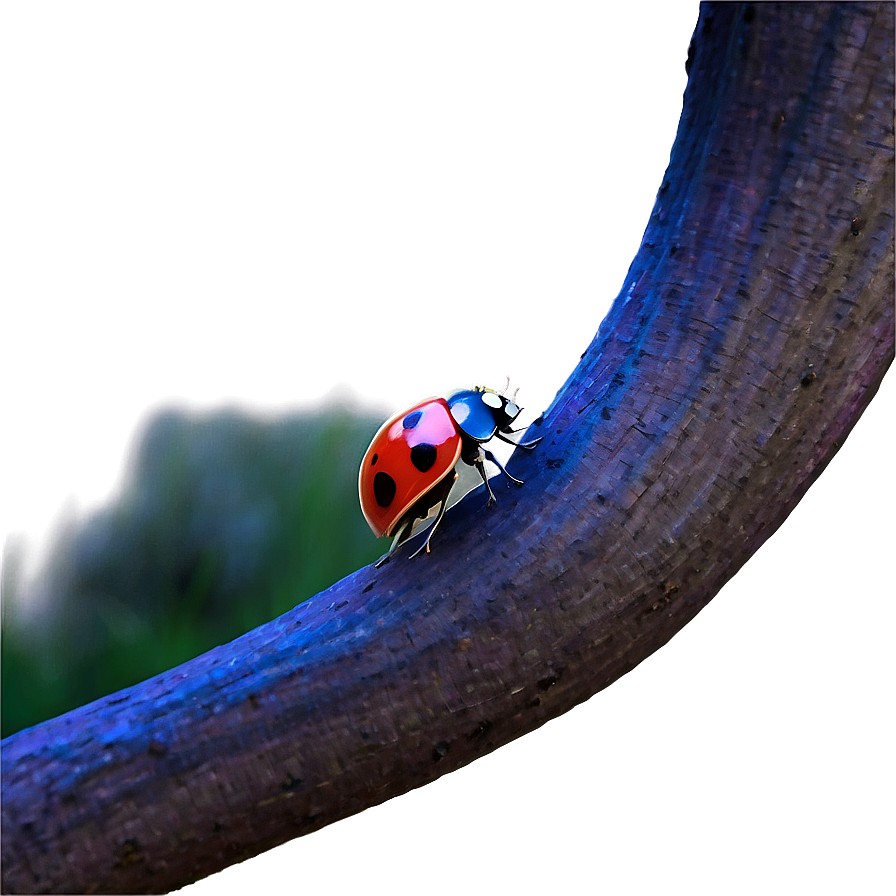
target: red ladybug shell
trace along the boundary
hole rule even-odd
[[[452,471],[460,456],[462,440],[447,403],[443,398],[430,398],[396,415],[382,425],[374,437],[362,461],[359,476],[359,491],[361,507],[368,524],[377,537],[392,534],[392,530],[410,508],[447,474]]]

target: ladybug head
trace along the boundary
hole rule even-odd
[[[503,430],[509,427],[520,414],[522,409],[514,402],[518,389],[514,391],[512,399],[487,387],[475,387],[475,391],[480,392],[482,401],[486,405],[491,409],[498,429]]]

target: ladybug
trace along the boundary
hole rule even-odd
[[[493,437],[530,451],[541,439],[518,444],[508,436],[517,431],[510,427],[522,410],[513,399],[484,386],[469,390],[456,391],[446,398],[429,398],[387,420],[377,432],[364,456],[359,473],[359,490],[361,509],[375,536],[394,536],[390,551],[376,563],[377,568],[387,561],[400,545],[410,537],[416,521],[426,519],[433,508],[440,507],[424,543],[411,557],[429,549],[431,537],[444,515],[448,496],[457,477],[455,468],[459,459],[477,469],[488,491],[488,508],[496,502],[483,464],[487,459],[518,486],[524,483],[509,474],[491,452],[481,446]]]

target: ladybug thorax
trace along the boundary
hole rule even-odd
[[[464,390],[453,394],[446,399],[452,416],[459,430],[463,436],[476,442],[484,442],[492,438],[497,431],[506,429],[519,414],[521,409],[507,398],[490,389],[479,388],[471,390]]]

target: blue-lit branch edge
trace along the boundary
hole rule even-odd
[[[836,451],[874,393],[893,357],[893,5],[724,5],[703,7],[689,56],[689,80],[679,132],[639,253],[605,322],[549,410],[528,432],[545,438],[533,454],[515,453],[509,468],[527,482],[523,489],[501,488],[494,511],[476,494],[448,512],[431,555],[407,562],[414,541],[383,569],[364,568],[274,621],[171,671],[4,740],[2,748],[2,892],[163,892],[417,787],[543,724],[601,690],[667,641],[705,605],[782,522]]]

